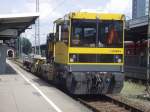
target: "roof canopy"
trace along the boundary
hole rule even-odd
[[[126,34],[125,32],[126,35],[125,40],[128,41],[138,41],[143,39],[146,40],[147,38],[148,23],[148,16],[144,16],[142,17],[130,20],[126,22]]]
[[[0,40],[7,40],[11,38],[16,38],[18,36],[27,29],[28,29],[30,25],[34,24],[36,19],[39,17],[39,13],[33,13],[29,14],[14,14],[4,15],[0,15]]]

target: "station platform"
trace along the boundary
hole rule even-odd
[[[92,112],[92,111],[88,109],[81,104],[64,93],[60,90],[45,82],[39,78],[29,73],[22,69],[17,65],[12,62],[13,61],[7,60],[7,66],[6,73],[1,75],[0,76],[0,112]]]

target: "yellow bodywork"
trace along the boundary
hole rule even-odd
[[[69,42],[67,46],[64,42],[61,42],[59,41],[55,43],[54,51],[54,55],[55,59],[54,61],[57,63],[64,64],[91,64],[108,65],[122,65],[124,64],[124,44],[123,46],[123,48],[86,48],[74,47],[70,47],[71,30],[71,20],[74,19],[87,19],[87,20],[91,19],[96,20],[96,19],[103,20],[121,20],[124,24],[125,16],[121,14],[106,14],[96,13],[80,12],[73,12],[75,13],[71,13],[68,15],[70,23],[69,32],[68,38]],[[72,54],[117,54],[115,55],[120,54],[123,56],[123,62],[117,63],[80,63],[74,62],[76,63],[70,63],[69,55]],[[60,19],[55,21],[56,25],[57,23],[59,24],[61,23],[63,19],[61,21]],[[123,32],[123,43],[124,43],[124,30]]]
[[[71,13],[69,17],[73,19],[93,19],[108,20],[124,20],[125,19],[124,15],[120,14],[115,14],[107,13],[109,14],[100,13],[96,13],[82,12],[74,12],[76,13]]]
[[[53,43],[48,43],[48,48],[50,52],[52,52],[54,48],[54,47]]]
[[[81,54],[123,54],[124,52],[125,51],[121,48],[69,48],[69,53],[72,54],[76,54],[74,53]]]
[[[56,63],[67,64],[68,62],[68,48],[65,43],[61,42],[57,42],[55,45],[55,61]]]

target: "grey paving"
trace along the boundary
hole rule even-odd
[[[57,112],[54,108],[54,107],[49,104],[43,97],[40,93],[36,92],[38,91],[32,87],[29,83],[24,80],[20,74],[18,74],[8,67],[9,69],[6,70],[12,70],[10,71],[11,72],[7,71],[7,74],[0,75],[0,112]],[[10,61],[8,62],[14,67],[26,77],[37,87],[59,108],[62,112],[92,112],[78,102],[73,99],[61,91],[57,89],[51,85],[43,81],[37,77],[23,70],[19,67]]]

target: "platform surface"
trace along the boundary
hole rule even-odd
[[[44,81],[20,68],[20,67],[9,60],[7,60],[8,65],[7,66],[6,74],[4,74],[0,75],[0,112],[90,112],[92,111],[88,109],[78,102],[73,99],[69,96],[64,93],[58,89],[49,84]]]

